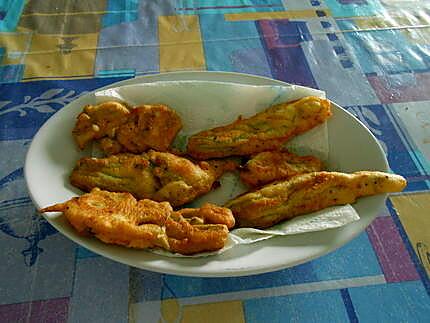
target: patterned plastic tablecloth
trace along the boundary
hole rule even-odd
[[[1,0],[0,8],[0,322],[333,322],[430,322],[430,5],[429,1],[387,0],[123,0],[80,1],[76,0]],[[324,90],[329,98],[343,106],[361,120],[375,135],[384,149],[393,172],[406,176],[409,184],[405,192],[390,196],[385,207],[365,232],[340,249],[316,260],[292,268],[265,274],[235,278],[189,278],[135,269],[94,254],[68,240],[38,215],[29,197],[23,176],[24,157],[33,136],[50,116],[83,93],[120,80],[153,73],[185,70],[233,71],[260,75]]]

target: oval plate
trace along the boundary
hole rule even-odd
[[[353,205],[362,219],[340,228],[291,236],[273,238],[250,245],[240,245],[220,255],[201,258],[186,258],[166,257],[143,250],[138,250],[105,244],[94,238],[83,237],[77,234],[64,217],[59,214],[44,215],[48,222],[67,237],[82,246],[96,253],[119,262],[143,269],[164,273],[189,276],[218,277],[250,275],[278,270],[303,263],[328,253],[347,243],[365,229],[375,217],[386,199],[386,195],[363,198]],[[84,105],[93,103],[91,94],[87,94],[72,102],[52,116],[41,128],[35,136],[27,153],[24,170],[30,196],[37,208],[61,202],[80,194],[80,191],[70,185],[66,175],[74,166],[77,159],[89,152],[80,152],[75,148],[71,133],[77,113]],[[388,165],[385,155],[377,140],[363,124],[352,115],[333,102],[333,117],[328,121],[329,141],[329,163],[344,172],[363,170],[371,170],[388,171]],[[124,85],[162,81],[196,80],[241,83],[255,85],[286,85],[286,83],[267,78],[237,73],[215,72],[174,72],[140,77],[123,81],[104,87],[103,89]]]

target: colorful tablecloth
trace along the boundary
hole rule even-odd
[[[430,322],[430,310],[430,2],[415,0],[167,0],[80,0],[0,0],[0,322],[330,322]],[[107,84],[140,75],[179,70],[218,70],[251,73],[325,90],[328,97],[356,115],[376,136],[384,149],[393,171],[406,177],[410,183],[404,193],[391,196],[375,221],[356,239],[329,255],[296,267],[271,273],[241,278],[187,278],[138,270],[91,253],[62,236],[37,214],[29,198],[23,176],[24,157],[33,136],[49,117],[81,94]]]

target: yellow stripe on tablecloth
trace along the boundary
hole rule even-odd
[[[241,301],[231,301],[212,303],[193,305],[185,305],[181,310],[178,306],[177,302],[174,300],[164,300],[161,305],[163,318],[166,322],[178,322],[176,321],[191,323],[198,323],[202,322],[209,323],[227,322],[232,323],[244,323],[245,321],[243,306]]]
[[[419,257],[429,276],[430,276],[430,218],[429,214],[430,206],[430,192],[423,193],[416,193],[392,196],[390,198],[397,212],[403,226],[415,251]]]
[[[279,19],[289,19],[312,18],[318,17],[318,16],[315,10],[290,10],[292,11],[269,12],[252,12],[242,13],[224,14],[225,21],[242,21],[246,20]],[[331,16],[331,12],[328,10],[318,10],[324,12],[326,16]]]
[[[33,34],[31,46],[25,58],[25,64],[24,79],[47,78],[64,78],[94,75],[94,66],[97,46],[98,34],[85,34],[77,36],[71,38],[66,36]]]
[[[23,14],[20,16],[23,17],[45,16],[47,17],[50,16],[62,16],[83,15],[94,15],[115,14],[127,14],[135,12],[137,12],[137,10],[114,10],[110,11],[105,10],[101,11],[87,11],[65,12],[35,12]]]
[[[353,20],[355,24],[359,30],[378,29],[385,29],[398,28],[402,27],[407,28],[423,27],[428,26],[428,22],[421,20],[412,21],[406,17],[396,16],[383,16],[379,17],[365,17],[357,18]]]
[[[8,52],[25,52],[27,48],[29,42],[31,38],[31,34],[30,33],[26,33],[4,32],[0,32],[0,47],[6,48]]]
[[[389,28],[401,26],[401,22],[395,20],[390,17],[385,18],[383,17],[365,17],[362,19],[355,19],[353,20],[355,24],[359,30],[364,29],[374,29]]]
[[[181,316],[181,307],[179,303],[176,299],[166,299],[161,302],[160,313],[165,322],[178,322],[178,318],[182,317]]]
[[[388,28],[405,27],[430,26],[430,17],[425,11],[417,10],[401,10],[399,11],[388,11],[384,13],[378,14],[377,16],[359,17],[355,17],[353,20],[356,26],[360,29],[373,29]]]
[[[205,69],[205,61],[199,22],[198,16],[192,15],[178,15],[176,16],[160,16],[158,19],[160,55],[160,71],[170,71],[190,68],[195,69]]]

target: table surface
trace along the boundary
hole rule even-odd
[[[223,322],[312,322],[316,321],[343,322],[428,322],[430,314],[430,105],[430,3],[426,1],[350,0],[183,0],[65,1],[5,0],[0,2],[0,244],[2,259],[0,270],[0,322]],[[23,175],[24,157],[34,134],[50,116],[83,93],[114,82],[140,75],[183,70],[216,70],[249,73],[321,89],[333,100],[358,117],[377,137],[385,151],[392,170],[406,177],[409,183],[404,193],[389,196],[384,208],[365,232],[340,249],[318,259],[296,267],[266,274],[235,278],[191,278],[160,274],[128,267],[92,253],[66,239],[37,214],[29,198]]]

